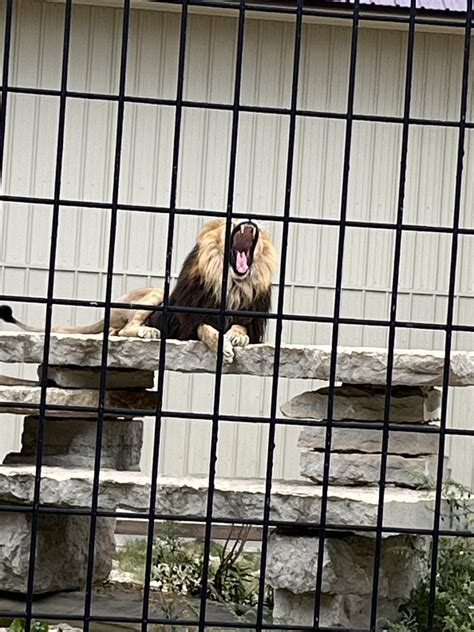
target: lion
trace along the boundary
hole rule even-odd
[[[275,249],[267,232],[252,221],[237,222],[232,220],[226,300],[226,309],[232,311],[246,311],[268,313],[271,308],[272,279],[277,259]],[[169,295],[169,306],[218,310],[221,306],[222,283],[226,219],[218,219],[205,225],[198,234],[196,244],[185,260],[174,288]],[[168,312],[167,338],[182,340],[200,340],[213,352],[217,351],[219,332],[219,315],[184,312]],[[163,312],[152,312],[146,309],[112,308],[110,312],[109,335],[159,339],[162,329]],[[262,342],[265,334],[267,317],[241,316],[225,316],[223,352],[225,362],[232,362],[234,355],[234,348]],[[164,293],[161,288],[147,287],[130,291],[117,299],[118,303],[132,303],[150,306],[160,306],[163,302]],[[61,333],[98,334],[104,331],[104,319],[90,325],[74,327],[54,327],[51,332]],[[3,305],[0,309],[0,319],[13,324],[26,331],[41,332],[40,328],[30,326],[16,319],[9,306]]]

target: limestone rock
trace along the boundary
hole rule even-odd
[[[370,622],[371,596],[322,594],[321,598],[320,619],[322,627],[335,628],[341,628],[341,630],[362,629],[368,629]],[[305,626],[313,626],[315,593],[295,594],[283,589],[275,589],[274,594],[273,622],[280,625]],[[380,619],[395,621],[399,618],[398,610],[400,601],[382,598],[378,600],[378,614]]]
[[[40,382],[36,381],[23,379],[22,378],[12,377],[4,375],[0,375],[0,385],[11,386],[38,386]]]
[[[94,420],[64,418],[66,419],[48,418],[45,421],[42,465],[93,469],[95,460],[97,424]],[[104,420],[102,436],[101,457],[101,467],[122,470],[139,470],[143,437],[143,422],[139,420]],[[34,464],[36,460],[37,442],[39,419],[34,417],[25,417],[22,438],[22,449],[20,453],[11,453],[5,458],[4,463],[9,464]]]
[[[378,421],[383,421],[384,417],[385,395],[385,387],[344,385],[335,388],[333,415],[333,420]],[[398,387],[392,389],[390,422],[420,423],[439,419],[440,413],[441,393],[438,389],[422,387]],[[281,406],[281,410],[285,417],[323,420],[327,418],[328,398],[329,388],[323,388],[316,391],[308,391],[296,396]]]
[[[156,404],[156,393],[152,391],[105,391],[105,406],[109,408],[134,409],[145,410],[154,415]],[[32,411],[21,407],[22,404],[34,404],[39,407],[41,392],[40,387],[18,386],[0,386],[0,402],[11,404],[7,407],[2,407],[0,412],[20,414]],[[77,407],[97,407],[99,400],[99,391],[91,389],[74,390],[52,387],[47,389],[47,404]],[[64,417],[65,411],[50,411],[47,415]],[[77,417],[79,411],[72,411],[68,414]],[[85,412],[84,415],[97,416],[97,413],[89,413]],[[123,414],[117,416],[123,417]]]
[[[380,479],[381,454],[361,454],[339,453],[331,453],[330,464],[329,483],[339,485],[377,485]],[[422,486],[435,488],[437,461],[437,456],[405,457],[398,455],[389,454],[387,460],[386,483],[404,487],[416,488]],[[300,460],[301,475],[318,483],[322,483],[323,478],[324,452],[312,451],[302,451]]]
[[[356,535],[343,537],[326,537],[325,544],[322,593],[329,593],[371,595],[375,543],[373,539]],[[274,588],[282,588],[297,594],[314,592],[315,586],[319,541],[318,537],[296,536],[277,534],[270,536],[266,577],[269,584]],[[422,554],[427,549],[425,538],[403,535],[384,538],[382,543],[379,588],[379,596],[401,599],[409,597],[411,591],[418,583],[426,569]]]
[[[321,625],[326,626],[343,626],[347,628],[367,628],[369,624],[374,558],[374,541],[358,535],[340,538],[326,537],[324,554],[321,615]],[[319,542],[318,537],[292,536],[275,534],[270,537],[266,577],[268,582],[275,590],[274,596],[275,604],[273,614],[275,623],[298,625],[312,625],[313,620],[317,562]],[[400,535],[382,541],[379,586],[379,616],[394,621],[399,606],[407,601],[411,592],[428,572],[424,555],[427,545],[426,538]]]
[[[100,385],[100,368],[76,367],[48,366],[48,380],[58,387],[65,388],[72,388],[99,389]],[[146,389],[152,388],[154,384],[154,373],[151,371],[127,370],[119,369],[108,369],[106,376],[106,388],[124,390],[141,388]],[[38,374],[40,381],[42,377],[42,366],[38,366]]]
[[[339,347],[338,353],[336,381],[353,384],[386,384],[387,352],[386,348],[366,347],[353,348]],[[394,356],[393,385],[427,385],[441,386],[443,382],[444,356],[443,351],[411,350],[396,350]],[[332,350],[330,346],[308,346],[282,344],[280,352],[280,377],[286,377],[329,380]],[[97,367],[101,365],[103,335],[88,336],[79,334],[52,334],[49,361],[50,365]],[[112,368],[126,368],[149,371],[158,370],[161,341],[116,337],[109,337],[108,366]],[[166,344],[166,369],[183,372],[215,372],[215,355],[208,350],[203,343],[169,340]],[[44,334],[4,331],[0,335],[0,362],[42,364]],[[273,376],[274,345],[266,343],[236,350],[233,363],[224,366],[224,373],[264,376]],[[452,351],[450,359],[450,386],[474,386],[474,352]]]
[[[344,427],[344,428],[332,428],[331,450],[339,452],[351,452],[380,453],[382,442],[382,430],[361,429]],[[389,431],[389,453],[394,454],[417,456],[422,455],[436,454],[438,450],[439,437],[437,433],[417,432]],[[305,426],[301,431],[298,442],[298,447],[325,450],[326,427],[320,426]]]
[[[84,587],[86,581],[90,524],[89,517],[42,514],[39,518],[34,583],[34,594],[63,590],[79,589]],[[0,585],[4,591],[25,594],[27,589],[29,556],[31,539],[31,515],[18,513],[0,513]],[[95,543],[94,566],[94,581],[104,581],[110,573],[115,546],[114,540],[115,520],[102,518],[98,520]]]
[[[259,520],[263,514],[265,503],[265,481],[261,479],[235,479],[217,478],[213,506],[213,517],[220,518]],[[120,472],[105,470],[100,473],[99,509],[147,512],[150,498],[150,477],[138,472]],[[321,487],[310,482],[296,482],[274,481],[272,489],[270,519],[291,522],[318,522],[320,514]],[[208,477],[165,477],[159,476],[155,511],[163,513],[194,516],[201,521],[206,514]],[[388,487],[385,491],[384,506],[384,525],[389,528],[410,527],[416,529],[432,528],[435,492]],[[328,492],[327,525],[347,525],[376,526],[378,502],[378,489],[368,487],[352,488],[331,486]],[[46,466],[42,467],[41,500],[44,505],[67,507],[90,507],[93,473],[85,470],[64,469]],[[30,466],[0,466],[0,501],[18,504],[30,503],[33,497],[35,468]],[[466,523],[454,521],[454,528],[464,529]],[[443,515],[448,519],[447,507],[443,502]]]

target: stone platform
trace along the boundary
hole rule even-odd
[[[373,557],[374,531],[365,531],[377,524],[386,374],[388,355],[386,348],[339,348],[337,362],[333,420],[343,420],[348,427],[334,428],[331,445],[322,600],[322,625],[361,627],[369,603]],[[437,461],[440,390],[443,381],[444,357],[442,352],[396,350],[389,422],[410,423],[410,433],[397,429],[389,433],[387,478],[384,493],[384,527],[391,530],[383,535],[380,595],[382,613],[395,620],[397,609],[427,570],[419,565],[419,557],[406,557],[406,552],[423,550],[427,540],[421,536],[410,538],[398,532],[403,529],[432,530],[435,494],[432,488]],[[320,521],[328,400],[328,389],[303,392],[281,406],[282,414],[303,427],[299,440],[301,481],[273,481],[270,518],[278,524],[270,537],[267,580],[275,591],[274,623],[301,625],[311,622],[314,598],[317,531]],[[103,337],[52,333],[49,358],[47,404],[76,407],[74,411],[48,410],[44,425],[40,504],[48,508],[90,509],[98,415],[92,410],[98,406]],[[161,348],[161,341],[110,337],[105,398],[107,413],[104,423],[98,505],[99,512],[131,511],[146,516],[150,501],[150,479],[137,471],[142,447],[142,420],[127,412],[133,409],[147,416],[155,411],[156,393],[152,390]],[[23,594],[30,534],[29,515],[14,510],[21,506],[29,508],[33,500],[38,439],[40,390],[38,382],[0,376],[0,411],[25,415],[21,451],[9,454],[0,469],[0,502],[8,511],[0,513],[0,530],[4,543],[0,564],[0,587],[7,584],[12,592]],[[40,594],[52,590],[83,589],[86,564],[88,516],[42,513],[39,518],[45,529],[38,531],[38,576],[34,592]],[[252,479],[216,479],[213,509],[213,519],[262,521],[265,505],[265,481]],[[159,477],[156,498],[156,513],[188,517],[200,523],[205,519],[208,497],[208,476],[187,478]],[[332,348],[324,346],[281,345],[279,377],[328,381]],[[168,341],[166,345],[166,369],[188,373],[215,373],[216,357],[201,342]],[[44,339],[43,334],[0,332],[0,362],[42,365]],[[234,361],[223,366],[224,373],[264,377],[273,375],[275,346],[264,344],[235,349]],[[103,527],[97,531],[97,582],[107,578],[114,546],[110,539],[115,518],[98,518]],[[449,381],[451,386],[474,386],[474,353],[452,352]],[[50,578],[45,571],[68,556],[65,574],[58,568]],[[449,528],[466,529],[462,521],[449,521]],[[443,519],[451,516],[452,506],[442,505]],[[11,545],[22,553],[14,565]],[[375,427],[359,429],[360,421]]]
[[[349,384],[382,385],[386,384],[387,349],[371,347],[362,348],[338,347],[336,380]],[[396,350],[394,356],[393,384],[415,386],[441,386],[443,381],[444,355],[442,351],[410,350]],[[281,344],[279,377],[329,380],[331,346],[309,346]],[[56,366],[100,367],[103,335],[51,334],[49,363]],[[160,341],[109,336],[108,367],[146,371],[158,371]],[[166,344],[166,366],[168,370],[188,373],[215,372],[215,357],[202,342],[169,340]],[[0,335],[0,362],[42,364],[44,334],[2,331]],[[233,363],[224,365],[223,373],[262,376],[273,376],[274,345],[270,344],[250,345],[243,349],[235,348],[235,357]],[[450,366],[450,386],[465,386],[474,385],[474,352],[452,351]]]
[[[261,520],[263,516],[265,495],[265,480],[217,478],[214,497],[213,517],[248,520]],[[150,495],[150,477],[138,472],[103,470],[100,475],[99,496],[99,509],[106,511],[122,510],[143,513],[148,510]],[[86,470],[43,466],[42,470],[41,493],[41,504],[65,508],[90,508],[93,473]],[[195,476],[186,478],[161,476],[158,480],[156,512],[160,513],[186,515],[203,521],[206,515],[208,478]],[[272,486],[271,519],[291,523],[319,521],[321,488],[309,482],[295,482],[275,481]],[[385,527],[394,529],[405,527],[420,529],[432,528],[433,518],[434,492],[420,490],[387,488],[385,496]],[[374,488],[349,488],[341,486],[331,486],[329,490],[327,524],[340,525],[375,526],[378,502],[378,490]],[[28,504],[32,502],[35,470],[32,466],[5,466],[0,466],[0,503]]]

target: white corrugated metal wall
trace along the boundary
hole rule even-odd
[[[9,94],[3,190],[7,194],[52,197],[59,102],[53,97]],[[289,118],[278,114],[241,114],[234,209],[268,214],[268,225],[278,245],[281,229],[271,216],[282,215]],[[116,117],[115,103],[70,98],[67,107],[65,150],[61,196],[71,200],[110,201]],[[120,199],[123,203],[167,206],[169,199],[174,110],[168,106],[126,104]],[[188,108],[184,111],[177,206],[221,210],[225,208],[231,125],[231,113]],[[292,209],[293,215],[337,218],[339,213],[345,124],[340,120],[306,117],[298,119]],[[401,127],[395,123],[354,123],[348,215],[352,220],[393,221],[396,213]],[[450,225],[452,217],[457,135],[453,128],[412,126],[410,133],[405,220],[410,223]],[[103,298],[110,216],[106,210],[62,207],[56,278],[56,296],[98,299]],[[1,292],[40,296],[46,293],[50,236],[51,210],[47,205],[3,204],[0,243]],[[15,3],[10,84],[59,89],[64,7],[60,4],[21,0]],[[179,14],[152,10],[132,11],[126,91],[130,95],[167,98],[175,97],[179,30]],[[291,225],[285,295],[287,312],[332,315],[337,241],[337,228]],[[117,92],[122,13],[119,9],[76,4],[73,13],[69,89],[112,93]],[[290,107],[293,23],[270,19],[249,19],[246,23],[242,99],[243,104]],[[342,315],[388,319],[392,265],[393,237],[390,231],[347,229]],[[231,103],[235,60],[236,14],[225,17],[192,14],[189,19],[185,99]],[[451,238],[442,234],[404,234],[400,283],[399,319],[444,321],[445,317]],[[342,112],[346,107],[350,28],[314,23],[304,25],[299,105],[301,109]],[[361,29],[357,68],[356,113],[398,116],[402,115],[406,36],[401,30]],[[459,109],[463,41],[457,34],[419,32],[416,40],[412,116],[457,120]],[[166,216],[141,212],[120,212],[115,264],[114,295],[137,286],[162,283]],[[207,472],[210,424],[167,420],[163,429],[161,471],[171,474]],[[264,475],[267,431],[257,424],[221,424],[218,469],[221,475],[255,476]],[[225,413],[268,414],[271,385],[269,379],[225,377],[222,406]],[[167,375],[166,408],[210,412],[212,404],[213,377]],[[473,322],[472,238],[462,237],[459,259],[457,319],[464,324]],[[298,477],[297,428],[278,428],[275,476]],[[297,343],[329,343],[330,327],[289,323],[284,325],[283,340]],[[174,270],[175,274],[204,219],[179,217],[176,226]],[[450,440],[452,475],[469,484],[473,467],[472,443]],[[342,327],[340,344],[382,345],[387,341],[384,329]],[[397,347],[442,348],[443,338],[439,333],[404,330],[397,334]],[[474,401],[471,388],[455,394],[449,423],[473,428],[470,412]],[[6,453],[18,444],[22,424],[14,418],[2,423],[0,453]],[[54,322],[80,323],[97,317],[95,310],[57,307]],[[472,178],[464,177],[462,224],[474,225]],[[310,382],[281,380],[279,402],[310,386]],[[22,318],[41,323],[44,313],[41,306],[16,306]],[[153,426],[147,421],[143,467],[149,469]],[[467,131],[466,174],[471,173],[474,150],[471,130]],[[467,334],[455,336],[456,348],[473,349],[471,337]]]

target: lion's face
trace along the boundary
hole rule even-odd
[[[259,239],[259,230],[256,224],[251,221],[243,221],[234,226],[231,235],[230,258],[231,274],[237,280],[243,280],[250,272],[254,259],[254,255]]]
[[[234,220],[231,227],[231,235],[229,259],[229,291],[239,290],[239,296],[247,296],[249,302],[253,296],[266,291],[271,287],[272,277],[276,264],[276,252],[266,231],[251,220],[242,221]],[[198,248],[193,275],[200,277],[202,283],[220,299],[223,271],[222,267],[225,247],[226,219],[220,219],[207,223],[199,233],[197,242]]]

